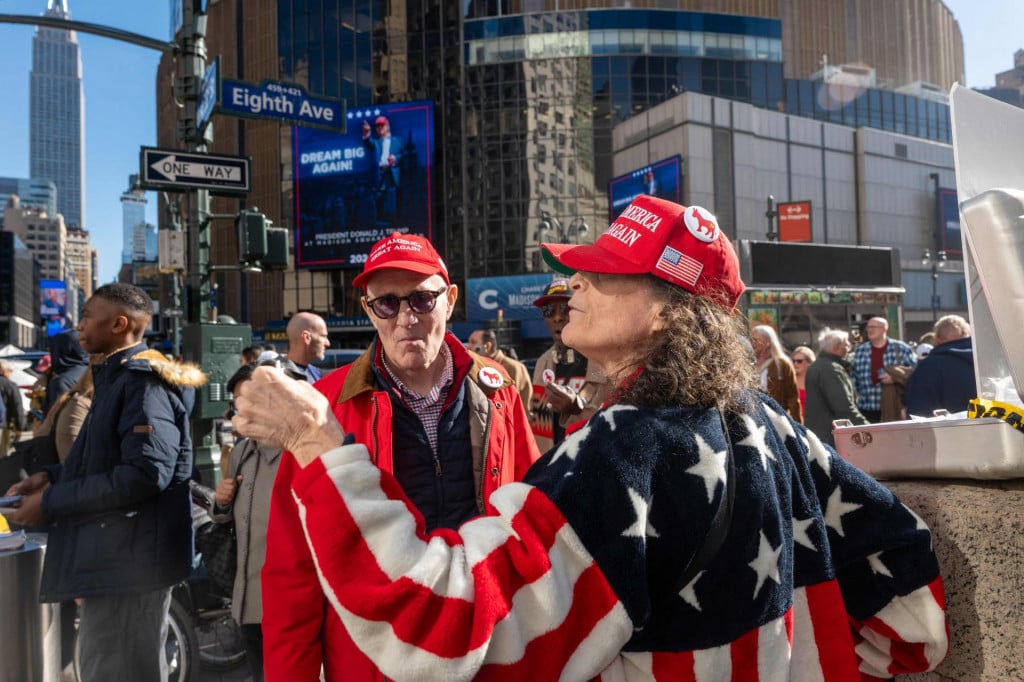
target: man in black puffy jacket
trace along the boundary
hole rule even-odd
[[[189,479],[192,469],[192,446],[189,434],[187,394],[206,380],[198,367],[168,361],[160,352],[149,350],[143,341],[153,303],[143,289],[119,282],[98,288],[86,304],[78,329],[83,350],[107,356],[93,368],[95,395],[91,411],[64,465],[55,465],[11,487],[8,493],[25,495],[20,508],[7,518],[21,525],[49,524],[48,543],[40,589],[41,601],[52,602],[81,598],[79,639],[83,680],[166,680],[162,632],[169,606],[171,587],[189,575],[193,555]]]

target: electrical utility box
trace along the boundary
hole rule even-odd
[[[219,419],[228,407],[229,398],[226,387],[227,381],[239,369],[241,350],[252,343],[251,326],[244,324],[193,323],[183,329],[183,353],[185,360],[198,364],[208,377],[207,383],[199,390],[192,416],[201,419]]]

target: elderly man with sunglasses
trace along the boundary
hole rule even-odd
[[[543,295],[534,301],[533,305],[539,308],[554,342],[551,348],[541,355],[536,364],[533,377],[534,397],[532,413],[532,427],[541,449],[546,451],[550,445],[558,445],[565,437],[567,427],[574,423],[587,420],[594,414],[608,394],[608,386],[605,374],[595,365],[589,365],[587,358],[564,343],[561,334],[569,319],[569,301],[571,292],[567,278],[558,277],[548,284]]]
[[[474,516],[493,511],[486,500],[498,486],[520,479],[539,455],[519,393],[507,374],[494,362],[469,351],[446,328],[459,293],[438,253],[424,237],[394,233],[373,245],[362,273],[352,282],[366,292],[361,302],[378,334],[369,349],[353,363],[326,376],[315,385],[330,400],[334,414],[347,431],[369,447],[376,466],[394,475],[423,530],[456,529]],[[282,459],[272,498],[266,558],[262,575],[265,670],[267,680],[312,681],[319,680],[322,665],[327,682],[383,679],[380,673],[352,642],[335,610],[327,605],[299,519],[304,513],[290,489],[301,468],[288,452]],[[350,566],[352,571],[374,570],[369,567]]]

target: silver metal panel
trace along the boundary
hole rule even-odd
[[[1024,111],[955,85],[950,96],[958,197],[960,204],[964,238],[965,268],[970,294],[969,307],[973,332],[979,395],[1022,405],[1020,395],[1024,390],[1024,345],[1018,341],[1024,325],[1024,168],[1019,159],[1024,158]],[[1009,392],[999,389],[1010,386]]]
[[[994,418],[936,418],[925,421],[905,421],[857,426],[838,426],[834,431],[836,450],[843,458],[874,477],[881,479],[924,478],[965,478],[983,480],[1019,478],[1024,472],[1024,434],[1014,429],[1010,424]]]
[[[59,682],[61,673],[60,627],[59,604],[39,604],[39,588],[44,552],[44,547],[30,541],[18,550],[0,551],[0,682]]]

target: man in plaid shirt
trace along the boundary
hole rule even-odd
[[[862,343],[854,352],[852,364],[852,377],[857,395],[857,405],[862,414],[873,423],[881,421],[881,403],[883,386],[893,383],[893,378],[884,370],[888,366],[902,366],[915,367],[917,360],[915,352],[909,345],[901,341],[887,337],[888,321],[882,317],[874,317],[869,320],[866,326],[867,343]]]

